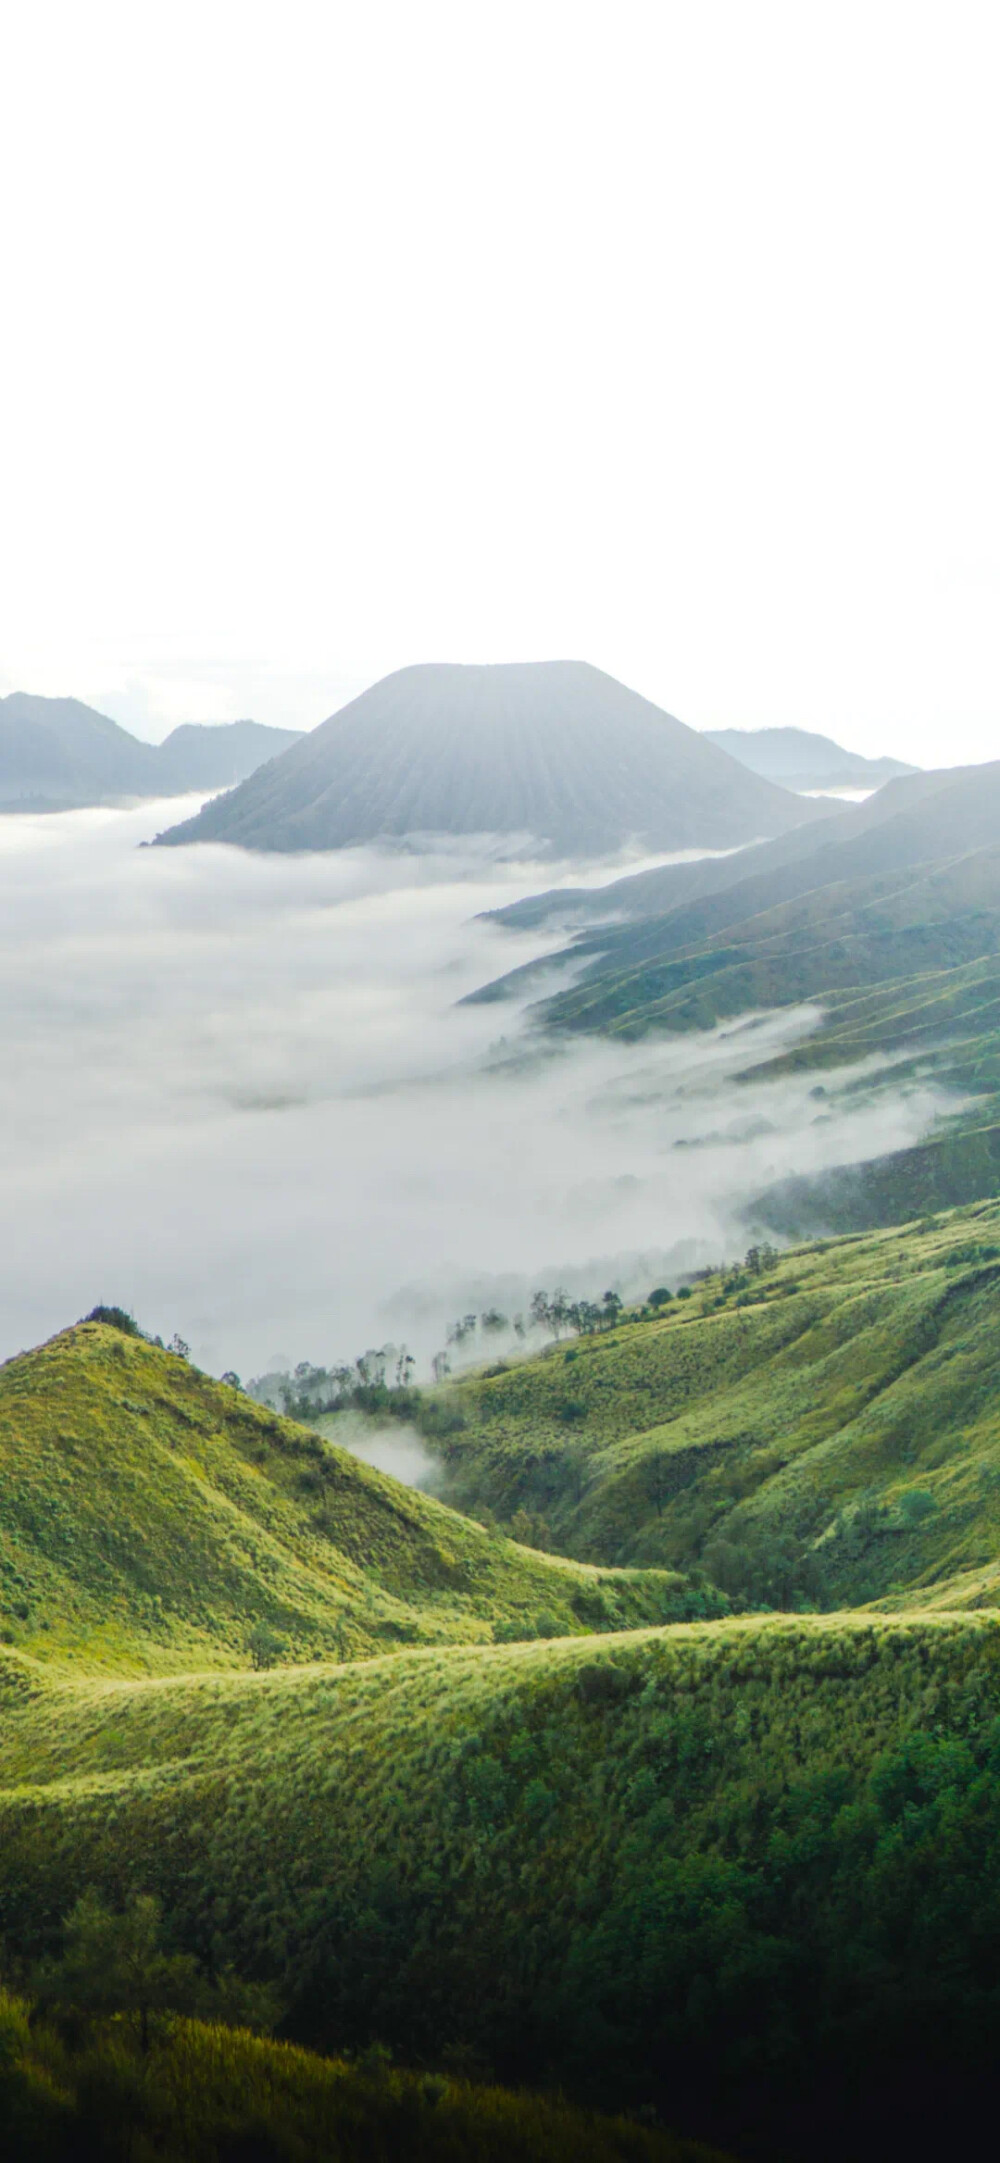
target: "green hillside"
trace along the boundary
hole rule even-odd
[[[699,1282],[692,1297],[507,1369],[445,1384],[427,1427],[446,1434],[448,1482],[471,1503],[577,1550],[578,1561],[530,1549],[386,1478],[137,1336],[88,1322],[0,1369],[0,1517],[7,1640],[0,1645],[0,1948],[22,1990],[85,1891],[120,1909],[139,1890],[160,1900],[171,1949],[278,1990],[285,2040],[335,2053],[333,2064],[184,2028],[143,2062],[120,2030],[0,2028],[0,2119],[47,2087],[59,2137],[97,2119],[108,2154],[223,2163],[297,2163],[319,2154],[650,2157],[678,2152],[641,2128],[663,2124],[754,2159],[932,2156],[963,2141],[990,2094],[1000,2017],[1000,1418],[996,1366],[1000,1204],[811,1248]],[[495,2079],[640,2121],[597,2126],[488,2087]],[[267,1623],[284,1646],[277,1666],[250,1671],[250,1631]],[[748,1611],[715,1621],[659,1621],[723,1597]],[[247,2082],[261,2105],[245,2144],[234,2098]],[[107,2146],[126,2089],[132,2147]]]
[[[141,1338],[99,1323],[86,1322],[0,1368],[0,1627],[7,1642],[44,1657],[127,1671],[246,1665],[251,1632],[270,1630],[284,1658],[353,1657],[402,1642],[492,1641],[494,1630],[524,1636],[590,1628],[606,1597],[616,1620],[642,1623],[685,1612],[686,1588],[676,1579],[574,1570],[501,1539],[360,1463],[357,1459]]]
[[[734,1596],[754,1603],[832,1608],[888,1598],[941,1598],[954,1605],[1000,1604],[1000,1204],[993,1203],[879,1234],[793,1250],[756,1276],[743,1268],[713,1274],[654,1318],[630,1320],[612,1332],[573,1341],[498,1374],[474,1373],[446,1384],[446,1401],[460,1416],[440,1450],[443,1494],[508,1522],[519,1509],[542,1518],[554,1545],[583,1557],[702,1570]]]
[[[161,1895],[178,1945],[281,1984],[293,2033],[338,2050],[384,2039],[413,2064],[471,2059],[510,2080],[556,2085],[603,2105],[656,2106],[668,2121],[755,2153],[885,2153],[863,2115],[889,2092],[896,2134],[959,2063],[969,2095],[992,2059],[1000,1930],[1000,1630],[992,1617],[839,1617],[745,1620],[550,1645],[403,1651],[381,1660],[264,1675],[63,1682],[21,1655],[6,1656],[0,1808],[0,1924],[9,1943],[34,1953],[84,1886],[116,1899],[129,1881]]]
[[[558,2099],[518,2095],[463,2080],[321,2058],[305,2050],[189,2020],[172,2021],[149,2058],[139,2062],[116,2024],[109,2022],[74,2050],[53,2024],[39,2021],[27,2002],[0,1993],[0,2133],[5,2153],[57,2163],[79,2163],[82,2156],[118,2154],[137,2160],[137,2142],[161,2163],[269,2162],[288,2157],[299,2163],[397,2163],[401,2155],[420,2163],[606,2163],[713,2163],[709,2150],[629,2122],[580,2111]]]

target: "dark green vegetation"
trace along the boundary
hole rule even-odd
[[[474,667],[427,665],[401,670],[368,689],[272,766],[202,813],[159,837],[166,844],[215,839],[265,850],[327,849],[418,834],[501,834],[560,854],[603,856],[635,843],[650,849],[730,846],[809,822],[818,808],[744,769],[698,734],[599,670],[578,661]]]
[[[359,1463],[357,1459],[192,1368],[185,1359],[109,1324],[87,1322],[0,1368],[0,1622],[6,1641],[45,1659],[139,1672],[245,1665],[258,1657],[255,1629],[269,1631],[273,1658],[353,1658],[404,1642],[445,1643],[585,1631],[607,1602],[608,1627],[699,1612],[698,1595],[674,1575],[593,1571],[526,1551]]]
[[[212,726],[186,725],[176,728],[159,747],[137,740],[112,720],[76,700],[43,698],[21,692],[0,699],[0,811],[48,811],[231,786],[298,740],[298,733],[247,721]]]
[[[508,2080],[556,2083],[595,2103],[641,2105],[744,2149],[816,2154],[883,2153],[883,2107],[906,2153],[907,2114],[928,2111],[940,2080],[967,2098],[993,2061],[1000,1957],[1000,1635],[992,1618],[836,1618],[737,1621],[586,1643],[401,1653],[384,1660],[256,1678],[221,1675],[123,1683],[56,1682],[24,1656],[8,1655],[0,1829],[0,1914],[8,1942],[35,1956],[84,1886],[117,1898],[125,1878],[160,1895],[179,1948],[278,1983],[293,2035],[340,2050],[387,2040],[410,2064],[487,2063]]]
[[[0,1371],[0,1509],[8,1642],[0,1648],[0,1932],[12,1974],[35,1979],[59,2029],[8,2012],[0,2111],[49,2108],[57,2163],[132,2115],[133,2159],[336,2156],[656,2156],[658,2122],[755,2158],[932,2155],[966,2140],[992,2081],[1000,2023],[1000,1583],[999,1204],[749,1263],[520,1365],[454,1380],[420,1401],[457,1491],[501,1519],[596,1561],[534,1552],[382,1477],[127,1329],[90,1321]],[[163,1917],[146,2054],[135,1993],[109,2027],[63,1924],[82,1898],[84,1916]],[[234,1980],[281,2003],[284,2040],[339,2054],[334,2064],[166,2016],[170,1993]],[[585,2126],[544,2103],[495,2093],[491,2080],[639,2116],[640,2124]],[[749,1613],[632,1630],[620,1624],[721,1603],[712,1581]],[[81,2033],[70,2024],[75,1988],[91,1996]],[[613,1557],[671,1568],[616,1571]]]
[[[604,1333],[492,1374],[474,1373],[444,1385],[435,1402],[452,1414],[452,1432],[429,1444],[441,1458],[443,1494],[509,1524],[519,1511],[544,1522],[544,1537],[569,1554],[704,1572],[735,1599],[765,1605],[851,1606],[877,1599],[961,1607],[1000,1604],[1000,1205],[992,1203],[892,1231],[795,1250],[768,1265],[717,1272],[696,1282],[691,1298]]]
[[[112,2163],[292,2163],[502,2163],[713,2163],[708,2150],[620,2120],[601,2118],[563,2103],[471,2084],[462,2078],[404,2073],[376,2058],[358,2063],[324,2059],[300,2048],[266,2042],[248,2033],[186,2020],[174,2021],[148,2058],[138,2058],[130,2038],[117,2022],[93,2028],[81,2039],[68,2039],[65,2030],[34,2019],[26,2001],[0,1994],[0,2141],[5,2155],[46,2163]]]
[[[707,739],[755,772],[789,789],[812,790],[856,788],[877,789],[893,778],[915,771],[913,767],[890,757],[869,758],[850,752],[826,736],[790,726],[752,729],[726,729],[705,731]]]
[[[824,818],[820,826],[723,859],[647,873],[587,896],[542,896],[502,914],[512,927],[605,914],[604,926],[580,930],[565,957],[584,967],[575,984],[543,1003],[538,1016],[548,1029],[638,1039],[653,1032],[685,1032],[782,1007],[807,1006],[820,1011],[821,1023],[794,1052],[754,1063],[751,1038],[745,1080],[815,1071],[823,1089],[888,1093],[932,1080],[952,1094],[957,1110],[918,1151],[787,1185],[759,1199],[756,1222],[794,1235],[890,1222],[994,1193],[1000,1164],[1000,843],[1000,763],[951,773],[915,774],[892,783],[861,807]],[[497,998],[530,982],[532,964],[475,996]]]

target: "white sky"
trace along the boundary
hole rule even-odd
[[[998,315],[996,256],[1000,15],[973,0],[811,0],[601,0],[326,0],[33,1],[4,10],[0,56],[0,687],[79,694],[154,737],[178,720],[240,714],[310,726],[368,680],[411,660],[586,656],[699,726],[795,723],[928,763],[1000,755]]]

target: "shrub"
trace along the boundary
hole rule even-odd
[[[247,1639],[247,1647],[254,1669],[259,1670],[269,1669],[279,1664],[286,1652],[285,1641],[267,1624],[262,1622],[252,1626]]]
[[[125,1334],[139,1338],[143,1334],[131,1312],[118,1305],[98,1303],[83,1319],[87,1322],[101,1324],[115,1328]]]

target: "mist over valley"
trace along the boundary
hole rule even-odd
[[[535,1287],[563,1283],[576,1297],[642,1293],[665,1272],[689,1269],[746,1244],[745,1206],[773,1182],[917,1142],[948,1100],[930,1081],[890,1093],[843,1078],[822,1098],[813,1075],[740,1082],[743,1071],[812,1038],[820,1018],[810,1004],[655,1043],[571,1042],[540,1035],[529,1000],[493,1008],[459,1003],[513,959],[539,959],[564,945],[558,930],[511,935],[482,914],[552,882],[552,864],[496,862],[453,845],[448,854],[363,850],[279,857],[223,847],[144,850],[162,818],[156,802],[137,808],[0,820],[0,883],[15,936],[0,947],[7,1052],[2,1077],[3,1351],[36,1341],[99,1299],[121,1301],[164,1336],[178,1329],[208,1370],[258,1373],[274,1362],[354,1357],[368,1345],[405,1340],[425,1370],[451,1319],[471,1306],[525,1307]],[[586,872],[593,883],[621,866]]]

